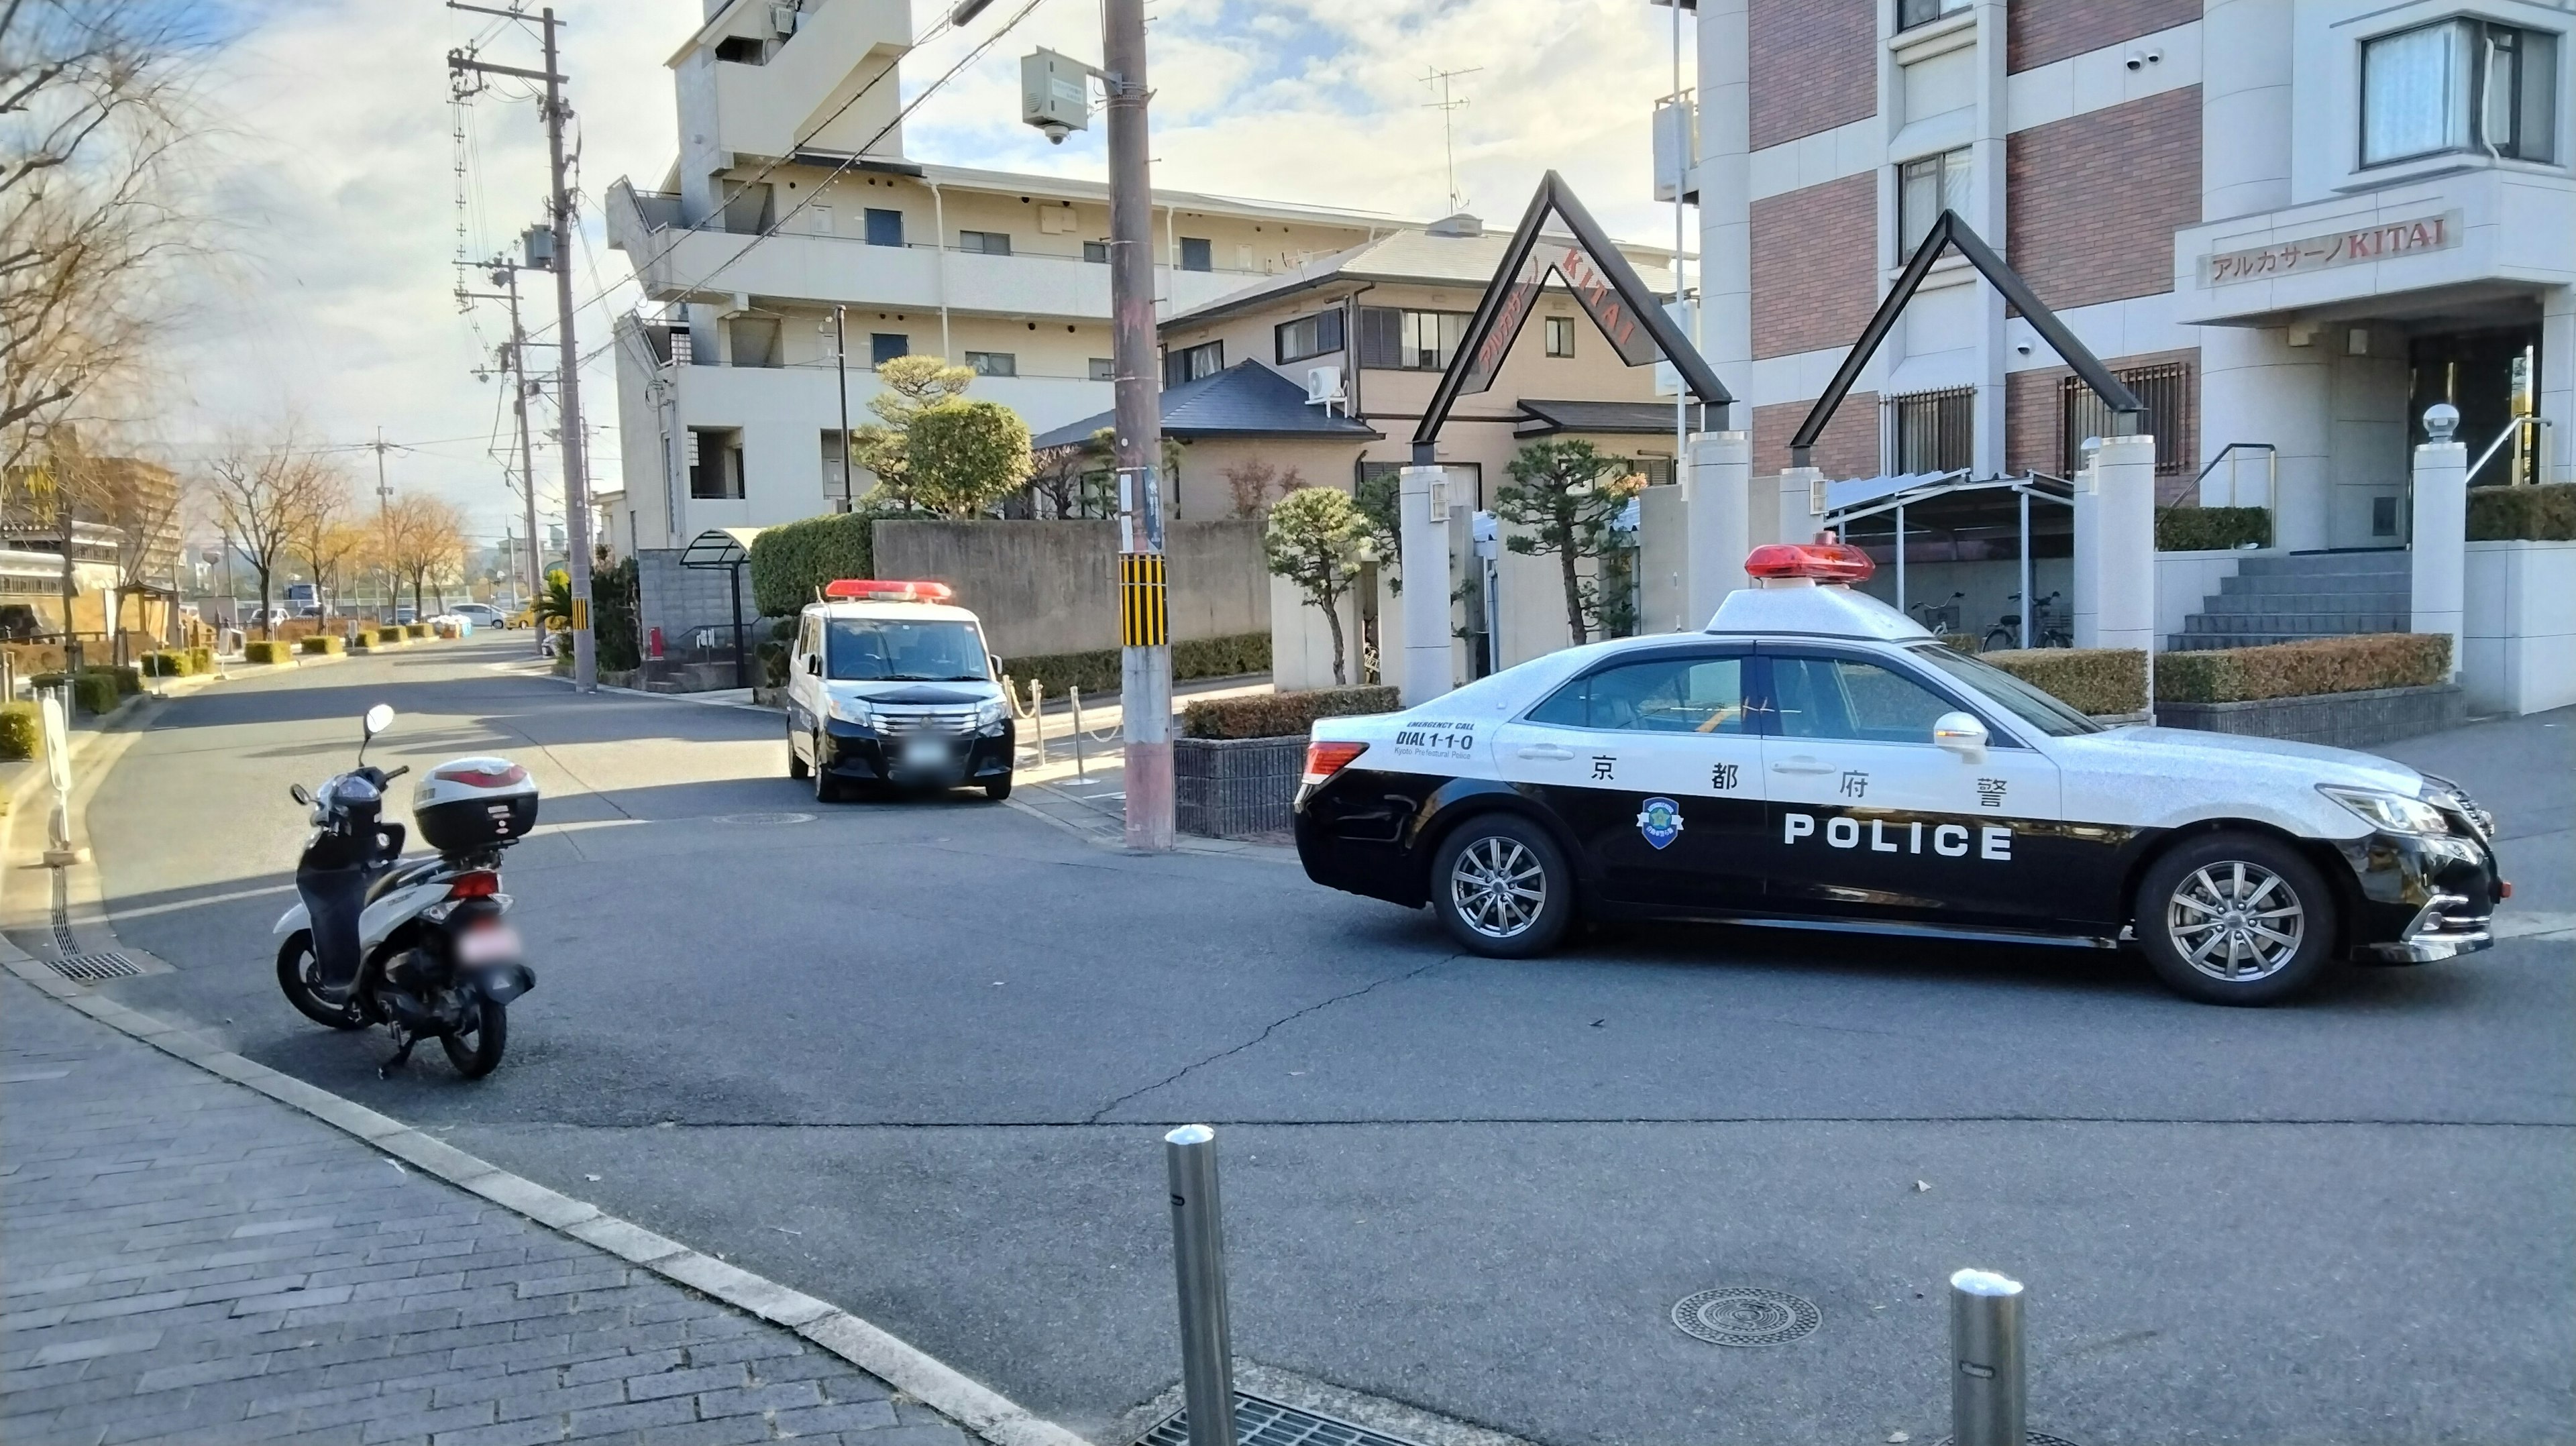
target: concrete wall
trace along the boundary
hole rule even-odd
[[[2474,712],[2523,714],[2576,704],[2576,543],[2545,541],[2474,541],[2466,543],[2460,681]]]
[[[691,569],[680,566],[678,549],[649,549],[636,552],[640,601],[641,644],[649,656],[651,629],[661,629],[668,651],[679,651],[689,630],[703,625],[730,628],[734,615],[727,594],[728,571]],[[759,618],[747,567],[740,571],[741,615],[748,625]],[[764,634],[753,630],[746,639],[755,646]]]
[[[980,614],[992,650],[1008,658],[1118,647],[1120,640],[1115,594],[1118,533],[1115,522],[1007,521],[959,522],[906,520],[875,523],[875,572],[880,577],[942,581],[957,589],[959,603]],[[1172,638],[1183,640],[1265,631],[1271,624],[1271,595],[1256,522],[1178,520],[1166,529]]]

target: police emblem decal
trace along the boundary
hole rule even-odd
[[[1665,849],[1683,831],[1684,823],[1677,803],[1669,798],[1653,797],[1645,800],[1636,822],[1642,837],[1657,850]]]

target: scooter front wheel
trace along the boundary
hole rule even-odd
[[[298,931],[284,940],[277,957],[277,978],[282,991],[298,1011],[315,1022],[337,1029],[350,1030],[365,1028],[369,1022],[354,996],[345,1004],[336,1006],[321,997],[317,990],[318,959],[314,953],[310,931]]]
[[[504,1005],[487,999],[477,999],[467,1014],[470,1031],[440,1036],[440,1042],[453,1067],[465,1078],[478,1079],[487,1075],[501,1063],[507,1042],[506,1010]]]

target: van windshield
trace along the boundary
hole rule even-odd
[[[987,659],[980,632],[972,623],[947,620],[921,621],[839,617],[828,621],[826,635],[826,674],[830,679],[845,681],[989,681]]]

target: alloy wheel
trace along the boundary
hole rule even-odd
[[[1450,886],[1452,904],[1460,919],[1478,934],[1497,939],[1511,938],[1526,931],[1537,921],[1546,903],[1546,874],[1537,856],[1520,841],[1504,836],[1488,836],[1476,840],[1461,851],[1451,869]]]
[[[2288,965],[2298,953],[2305,936],[2307,911],[2286,880],[2263,866],[2241,861],[2216,862],[2194,870],[2175,887],[2166,910],[2166,930],[2179,955],[2195,970],[2217,980],[2241,984],[2270,977]]]

